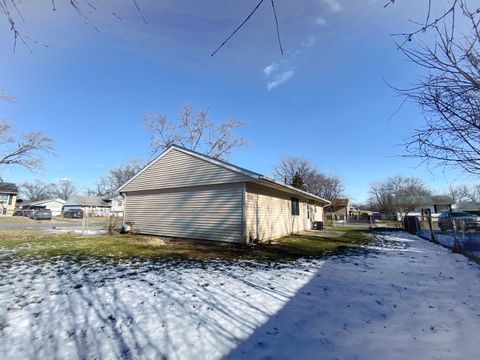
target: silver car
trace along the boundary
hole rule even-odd
[[[457,229],[462,231],[469,230],[480,230],[480,217],[476,215],[466,212],[452,212],[448,211],[440,214],[438,220],[438,224],[441,231],[452,230],[453,228],[453,223],[455,222],[457,226]]]

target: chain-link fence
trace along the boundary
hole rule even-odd
[[[480,260],[480,221],[474,217],[454,218],[455,217],[435,219],[428,218],[425,220],[420,220],[416,217],[412,216],[407,216],[404,221],[405,229],[410,232],[418,235],[424,238],[438,243],[442,245]]]

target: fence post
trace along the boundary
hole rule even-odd
[[[454,245],[453,249],[455,252],[459,252],[460,250],[460,245],[457,236],[457,224],[456,219],[452,219],[453,234],[454,240]]]
[[[428,221],[431,235],[431,240],[434,242],[435,241],[433,229],[432,222],[432,220],[431,213],[428,217]]]

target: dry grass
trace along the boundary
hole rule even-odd
[[[0,216],[0,224],[21,224],[34,223],[35,221],[31,219],[25,217],[17,216]]]
[[[323,237],[304,235],[294,235],[285,237],[271,243],[260,244],[256,246],[243,246],[224,243],[177,240],[170,240],[152,236],[134,235],[106,235],[85,237],[70,233],[66,234],[50,235],[32,230],[8,230],[0,232],[0,251],[5,250],[16,257],[40,257],[47,258],[59,256],[79,256],[115,259],[138,258],[156,259],[161,258],[212,259],[257,259],[270,260],[293,259],[311,256],[323,256],[348,252],[355,248],[359,248],[371,241],[371,237],[361,231],[348,231],[341,236]]]

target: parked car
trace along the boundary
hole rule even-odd
[[[51,220],[52,218],[52,213],[50,209],[42,208],[44,209],[35,209],[31,211],[28,217],[35,220]]]
[[[84,216],[84,214],[82,209],[71,209],[63,212],[63,217],[66,218],[70,218],[75,219],[73,218],[82,219]]]
[[[480,217],[476,215],[466,212],[455,212],[447,211],[440,214],[438,218],[438,224],[441,231],[449,230],[453,229],[454,220],[457,224],[457,228],[462,231],[469,230],[480,230]]]
[[[27,211],[22,209],[18,209],[13,212],[13,216],[27,216],[26,212]]]

